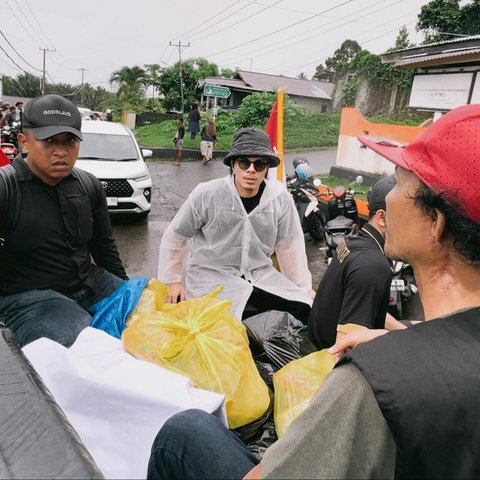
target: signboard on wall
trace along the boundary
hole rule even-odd
[[[461,105],[467,104],[473,77],[473,73],[442,73],[438,74],[424,74],[415,76],[412,86],[409,103],[409,107],[418,108],[423,108],[437,110],[449,110]]]
[[[470,103],[479,103],[480,105],[480,73],[477,73],[476,78],[475,84],[472,93],[472,95]]]

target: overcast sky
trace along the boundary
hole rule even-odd
[[[47,82],[80,84],[84,67],[84,81],[110,89],[109,80],[112,72],[122,67],[155,63],[165,66],[178,61],[178,49],[168,43],[191,45],[182,49],[182,58],[204,57],[224,68],[235,68],[296,77],[302,71],[310,78],[318,64],[323,63],[346,38],[357,40],[362,47],[374,53],[382,53],[393,45],[399,28],[403,25],[407,27],[412,41],[419,43],[423,37],[414,31],[418,13],[426,0],[143,0],[0,0],[0,31],[11,44],[0,38],[0,73],[15,77],[24,70],[41,76],[43,56],[42,47],[55,51],[46,53]]]

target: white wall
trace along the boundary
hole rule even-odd
[[[356,137],[344,135],[339,135],[336,166],[369,173],[383,175],[388,175],[394,173],[395,165],[371,150],[366,148],[362,148],[360,143]]]

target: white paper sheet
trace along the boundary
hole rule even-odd
[[[170,416],[185,409],[196,408],[215,414],[226,424],[226,418],[222,395],[195,388],[187,377],[176,374],[156,365],[136,359],[125,351],[121,341],[99,330],[90,327],[82,331],[72,348],[68,349],[50,340],[42,338],[24,347],[23,351],[50,391],[79,435],[100,469],[107,479],[134,479],[145,478],[152,443],[161,426]]]

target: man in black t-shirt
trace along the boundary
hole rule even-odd
[[[80,113],[73,103],[58,95],[45,95],[29,101],[23,114],[22,132],[17,136],[27,157],[17,156],[8,170],[3,170],[0,178],[0,321],[13,331],[21,347],[41,337],[47,337],[69,347],[82,329],[90,325],[91,317],[87,308],[111,294],[127,277],[114,241],[104,191],[97,178],[90,174],[74,169],[82,138]]]
[[[369,222],[364,225],[359,234],[347,239],[340,244],[318,288],[309,318],[308,325],[311,336],[319,348],[331,347],[335,342],[338,324],[354,323],[371,328],[384,328],[388,304],[392,272],[390,264],[384,253],[385,215],[385,197],[396,183],[392,175],[377,181],[368,193],[369,209]]]

